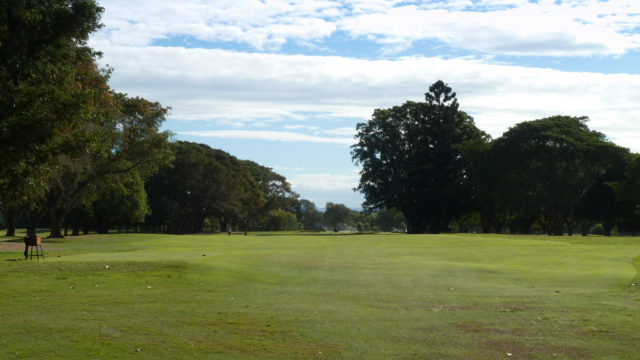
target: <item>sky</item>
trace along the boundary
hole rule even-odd
[[[495,138],[519,122],[555,115],[589,116],[589,127],[605,134],[610,141],[640,153],[640,0],[581,1],[533,0],[285,0],[102,0],[104,27],[91,37],[89,45],[104,53],[99,64],[113,68],[110,84],[114,90],[156,101],[172,108],[163,129],[175,132],[174,139],[203,143],[271,168],[286,177],[296,192],[322,209],[327,202],[341,203],[358,210],[365,197],[353,190],[359,179],[359,168],[350,160],[356,125],[369,120],[375,108],[388,108],[409,101],[423,101],[430,84],[442,79],[457,93],[460,109],[472,115],[477,126]]]

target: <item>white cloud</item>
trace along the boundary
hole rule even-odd
[[[335,29],[335,24],[329,20],[340,15],[340,3],[332,1],[320,1],[298,0],[291,1],[269,0],[264,1],[254,0],[218,0],[214,2],[203,0],[164,1],[148,0],[135,1],[117,0],[105,0],[100,3],[106,10],[103,20],[107,30],[97,35],[99,40],[120,44],[143,46],[150,45],[153,41],[165,39],[174,36],[188,36],[198,40],[209,41],[225,41],[246,43],[260,50],[279,47],[289,40],[299,41],[320,39],[330,35]]]
[[[477,5],[487,7],[488,11],[473,11],[475,6],[467,5],[463,11],[459,3],[456,10],[446,7],[422,9],[415,5],[400,6],[383,11],[345,18],[341,20],[339,28],[361,37],[375,35],[376,41],[384,45],[391,43],[393,47],[409,47],[414,42],[420,40],[435,40],[457,48],[497,54],[544,56],[563,56],[618,55],[640,47],[640,36],[626,31],[637,27],[640,17],[638,13],[640,6],[621,1],[565,3],[559,5],[552,2],[529,3],[517,2],[515,7],[500,7],[491,11],[492,6],[500,5],[493,0]]]
[[[640,103],[636,100],[640,90],[640,75],[563,72],[556,70],[492,64],[481,60],[408,57],[391,60],[369,60],[338,57],[244,53],[222,50],[146,47],[112,47],[105,49],[105,61],[115,67],[111,85],[117,90],[148,98],[172,107],[171,118],[183,120],[209,120],[227,126],[258,122],[267,123],[293,119],[297,123],[304,122],[308,112],[319,114],[324,118],[352,118],[366,122],[374,109],[398,105],[407,100],[422,101],[429,85],[439,79],[446,81],[457,92],[461,108],[474,116],[479,127],[497,136],[517,122],[556,114],[585,115],[592,119],[590,126],[639,151],[640,146],[626,139],[632,134],[640,132]],[[347,143],[346,139],[336,141]]]
[[[346,127],[342,128],[332,129],[326,130],[322,130],[322,133],[327,134],[336,135],[349,136],[353,137],[356,133],[355,128],[353,127]]]
[[[313,131],[315,131],[319,130],[319,127],[315,126],[304,125],[300,124],[295,124],[291,125],[284,125],[284,128],[290,130],[305,129]]]
[[[304,168],[299,167],[295,167],[281,166],[276,165],[274,166],[268,166],[275,171],[294,171],[298,172],[300,171],[304,171]]]
[[[492,0],[473,2],[465,0],[439,2],[427,1],[412,2],[389,0],[350,1],[328,0],[321,1],[305,0],[282,1],[278,0],[219,0],[212,2],[203,0],[161,1],[144,0],[132,2],[123,0],[105,0],[100,3],[106,8],[104,19],[106,28],[94,37],[94,43],[139,46],[147,46],[155,41],[185,36],[199,41],[214,42],[218,41],[246,44],[258,50],[276,50],[290,41],[308,45],[328,38],[338,31],[378,42],[386,52],[404,50],[420,40],[436,41],[457,48],[496,54],[547,56],[595,56],[618,55],[640,47],[640,36],[637,32],[640,21],[640,2],[626,0],[594,1],[539,1],[535,4],[525,0]]]
[[[156,0],[101,0],[106,27],[90,39],[91,46],[105,53],[102,63],[114,66],[111,84],[115,90],[150,99],[172,107],[171,121],[191,121],[190,129],[197,128],[193,122],[208,121],[207,128],[216,131],[182,132],[188,135],[288,142],[337,144],[341,150],[352,144],[356,121],[367,121],[374,109],[398,105],[407,100],[421,101],[429,85],[441,78],[457,92],[461,108],[474,116],[479,127],[497,137],[515,123],[557,114],[586,115],[591,118],[590,127],[603,132],[617,143],[640,153],[640,106],[636,95],[640,93],[640,75],[620,74],[579,73],[494,63],[499,54],[546,56],[619,56],[640,48],[640,2],[628,0],[540,0],[534,3],[527,0],[454,0],[450,1],[362,0],[183,0],[179,2]],[[324,168],[317,173],[290,177],[295,189],[318,199],[334,200],[339,196],[355,205],[362,197],[349,191],[357,184],[358,176],[353,174],[328,174]],[[327,40],[337,34],[348,43],[349,39],[374,43],[377,47],[361,56],[374,56],[370,59],[335,56],[282,55],[276,52],[292,43],[320,54],[340,54],[340,49]],[[473,57],[447,58],[419,56],[394,58],[390,56],[408,49],[418,53],[423,46],[431,51],[446,49],[441,45],[473,52]],[[224,50],[219,47],[256,50],[263,53]],[[388,55],[388,59],[375,59],[379,54]],[[287,170],[297,168],[292,162]]]
[[[288,179],[292,186],[297,189],[306,190],[332,191],[339,190],[344,190],[348,191],[356,187],[359,181],[359,176],[357,173],[349,174],[335,174],[321,173],[319,174],[304,174],[296,175]]]
[[[221,50],[150,47],[110,47],[104,49],[105,55],[103,62],[113,65],[115,69],[111,83],[114,88],[159,101],[172,107],[172,117],[186,120],[228,120],[236,122],[301,117],[300,113],[311,112],[330,114],[335,117],[368,117],[381,97],[389,97],[384,103],[402,100],[398,93],[402,94],[407,87],[398,83],[406,80],[416,84],[415,78],[398,67],[392,66],[393,62],[374,62],[338,57],[320,57],[243,53]],[[376,93],[375,99],[367,97],[372,91]],[[387,84],[393,84],[395,89],[385,89]]]
[[[352,145],[355,141],[351,138],[333,137],[334,138],[326,137],[314,136],[291,132],[273,131],[232,130],[211,130],[209,131],[186,131],[178,132],[178,135],[184,135],[198,137],[227,138],[239,139],[260,140],[287,142],[303,142],[324,143],[348,145]]]

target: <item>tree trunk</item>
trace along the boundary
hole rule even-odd
[[[30,236],[35,236],[37,233],[37,227],[35,222],[29,222],[27,226],[27,235]]]
[[[579,220],[576,219],[572,217],[567,217],[567,219],[565,221],[567,228],[568,235],[571,236],[573,235],[573,232],[576,227],[579,223]]]
[[[615,222],[612,220],[608,220],[603,222],[604,234],[606,236],[611,236],[612,231],[615,225]]]
[[[555,236],[560,236],[564,235],[564,226],[562,222],[563,221],[554,221],[553,225],[552,226],[552,234]]]
[[[487,218],[487,216],[483,213],[481,213],[481,224],[482,232],[486,234],[491,232],[491,227],[490,222]]]
[[[80,234],[80,226],[76,223],[75,222],[72,226],[72,235],[70,236],[79,236]]]
[[[97,229],[98,234],[108,234],[108,227],[100,226],[102,227],[98,227],[98,231]]]
[[[226,232],[228,229],[228,219],[227,221],[224,217],[220,217],[219,219],[221,226],[221,232]]]
[[[580,223],[581,232],[582,236],[587,236],[591,226],[590,222],[586,220],[581,220]]]
[[[50,207],[49,210],[49,221],[51,230],[49,237],[50,238],[64,238],[61,231],[61,227],[63,219],[59,215],[55,207]]]
[[[17,220],[20,214],[20,212],[17,207],[16,207],[11,206],[7,207],[6,212],[4,213],[7,224],[7,231],[6,236],[15,236],[16,230],[16,226]]]
[[[412,234],[421,234],[425,232],[424,225],[425,221],[419,216],[413,216],[407,218],[407,233]]]
[[[493,224],[494,230],[496,234],[502,234],[503,232],[504,223],[501,221],[497,219],[495,219]]]
[[[42,214],[40,214],[32,212],[28,212],[24,214],[26,214],[27,224],[27,235],[30,236],[36,236],[37,234],[37,225],[39,224],[42,217]]]

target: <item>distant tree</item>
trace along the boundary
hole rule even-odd
[[[147,221],[149,225],[163,228],[167,233],[192,233],[202,231],[205,219],[210,217],[217,218],[222,218],[222,226],[224,230],[228,224],[228,218],[235,214],[241,206],[244,186],[249,176],[247,172],[242,169],[238,160],[223,152],[213,149],[206,145],[187,142],[178,142],[170,144],[175,157],[170,166],[163,168],[146,183],[146,187],[151,208],[151,214]],[[220,159],[225,159],[229,162],[225,165]]]
[[[374,214],[362,211],[357,211],[351,210],[351,222],[356,228],[358,232],[362,232],[369,231],[373,230],[375,227]]]
[[[202,231],[206,220],[210,223],[218,224],[223,231],[233,225],[248,231],[252,220],[260,216],[262,224],[269,219],[268,214],[264,215],[261,212],[269,196],[269,187],[257,182],[251,169],[247,166],[247,162],[238,159],[223,151],[201,144],[186,142],[176,142],[171,146],[176,157],[170,165],[162,169],[147,182],[145,187],[148,194],[151,211],[144,224],[155,231],[165,231],[169,233],[192,233]],[[271,210],[281,210],[288,213],[287,226],[289,226],[290,213],[278,208]]]
[[[298,221],[301,225],[303,229],[308,230],[313,230],[318,227],[321,222],[323,217],[322,212],[318,211],[314,203],[306,199],[297,199],[293,201],[292,211],[296,216]]]
[[[144,180],[136,173],[124,175],[119,179],[111,179],[116,180],[103,185],[98,196],[93,202],[91,212],[93,216],[92,223],[99,233],[107,233],[112,227],[117,225],[127,227],[144,221],[145,217],[150,211],[147,199],[147,195],[144,189]]]
[[[275,172],[270,168],[261,165],[249,160],[242,160],[242,164],[250,173],[252,182],[257,186],[264,201],[259,207],[254,203],[248,203],[249,206],[245,208],[241,218],[244,227],[248,229],[255,225],[265,224],[269,217],[270,212],[274,210],[283,210],[291,213],[298,196],[291,188],[285,177]]]
[[[326,205],[324,215],[324,222],[331,227],[334,232],[338,232],[338,231],[351,223],[352,211],[343,204],[336,204],[329,201]]]
[[[217,219],[220,224],[223,231],[227,230],[230,224],[235,224],[235,226],[244,230],[251,230],[253,220],[255,219],[255,214],[263,209],[268,200],[268,194],[262,184],[257,181],[252,170],[244,160],[240,160],[233,156],[219,149],[213,149],[215,161],[223,168],[227,171],[226,179],[218,180],[220,187],[216,191],[224,191],[227,200],[212,208],[213,210],[213,217]]]
[[[480,213],[478,212],[469,212],[452,220],[452,225],[455,231],[462,233],[466,233],[474,231],[474,227],[481,224]]]
[[[290,231],[298,229],[298,223],[295,214],[280,209],[276,209],[269,212],[264,224],[264,230],[273,231]]]
[[[469,177],[469,164],[464,155],[464,150],[470,143],[486,141],[489,137],[478,129],[470,116],[459,110],[455,92],[442,81],[438,81],[429,87],[429,91],[425,94],[426,102],[410,102],[387,109],[375,109],[371,120],[357,125],[356,143],[352,148],[352,160],[362,166],[360,181],[356,189],[365,195],[364,207],[368,210],[395,208],[401,211],[405,216],[409,233],[438,232],[447,230],[450,220],[468,210],[473,193],[472,181]]]
[[[373,214],[372,213],[374,226],[377,226],[379,230],[383,231],[404,230],[405,226],[404,220],[405,221],[404,217],[400,211],[387,209],[381,209]]]
[[[527,233],[534,222],[539,222],[544,230],[551,234],[562,235],[567,228],[570,234],[577,222],[576,212],[588,191],[601,179],[610,167],[620,164],[628,151],[606,140],[603,134],[589,129],[586,124],[587,118],[583,117],[555,116],[538,120],[520,123],[510,129],[492,143],[482,172],[481,191],[485,200],[493,199],[497,204],[493,210],[503,214],[511,223],[512,231]]]

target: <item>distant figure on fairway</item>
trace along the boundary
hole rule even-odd
[[[228,234],[230,237],[232,230],[232,229],[230,226],[228,229]]]

